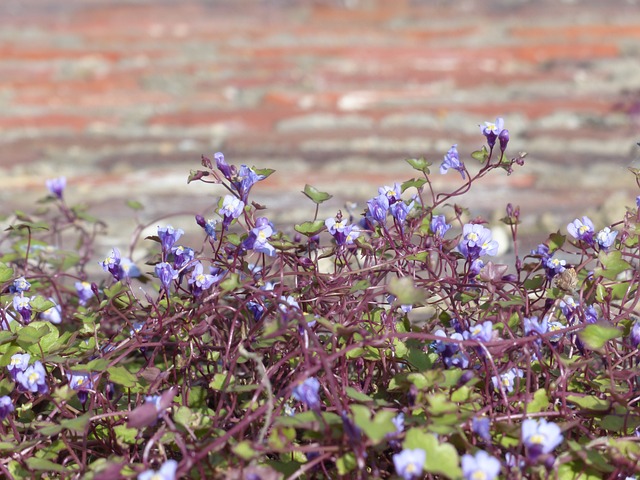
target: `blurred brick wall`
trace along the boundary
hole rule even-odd
[[[450,145],[457,142],[463,158],[483,144],[478,124],[504,115],[511,134],[511,152],[528,151],[527,165],[510,176],[494,174],[483,181],[460,202],[489,217],[510,201],[522,206],[525,233],[563,226],[577,215],[592,214],[601,227],[634,202],[636,186],[626,167],[636,160],[640,109],[640,8],[632,1],[375,1],[371,0],[261,1],[197,1],[25,0],[0,2],[0,196],[5,212],[43,195],[44,178],[66,174],[72,201],[86,201],[112,224],[115,238],[126,228],[124,198],[138,199],[146,205],[145,218],[178,211],[209,214],[220,189],[185,184],[189,170],[198,168],[200,155],[222,150],[230,162],[275,168],[276,174],[256,188],[256,200],[270,207],[267,214],[278,221],[308,219],[314,207],[299,192],[307,182],[336,195],[322,212],[328,217],[347,200],[363,201],[375,194],[378,185],[409,179],[413,174],[403,158],[424,155],[438,165]],[[456,188],[460,176],[433,174],[437,188]]]

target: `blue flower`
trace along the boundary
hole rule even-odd
[[[451,225],[446,223],[446,219],[444,215],[433,215],[430,225],[431,231],[438,237],[442,238],[445,234],[451,227]]]
[[[349,245],[353,244],[355,239],[360,235],[360,230],[356,225],[348,224],[347,225],[346,220],[342,220],[339,213],[338,220],[335,218],[329,218],[325,220],[325,225],[329,232],[334,238],[338,246]]]
[[[402,433],[404,430],[404,423],[405,417],[404,413],[401,412],[392,419],[392,422],[396,428],[396,433]]]
[[[175,480],[176,476],[176,472],[178,467],[178,463],[174,460],[168,460],[163,463],[158,471],[151,470],[151,469],[141,473],[138,475],[137,480]]]
[[[16,380],[20,385],[22,389],[30,392],[44,394],[48,392],[48,387],[46,383],[46,372],[43,365],[40,361],[36,361],[33,365],[29,366],[26,370],[17,373]]]
[[[483,450],[478,450],[475,455],[465,454],[462,458],[461,464],[463,473],[465,480],[494,480],[499,474],[501,467],[500,461]]]
[[[405,480],[411,480],[421,476],[423,469],[424,463],[426,460],[426,452],[421,449],[406,449],[392,456],[395,469],[397,474]]]
[[[9,396],[2,396],[0,399],[0,420],[4,420],[10,413],[14,411],[14,406],[12,400]]]
[[[223,228],[227,228],[231,223],[232,221],[240,216],[244,210],[245,204],[242,200],[234,196],[230,195],[226,195],[223,199],[222,204],[218,212],[223,218]]]
[[[193,249],[186,247],[180,245],[172,247],[171,251],[173,254],[173,265],[176,270],[180,270],[188,265],[195,257],[195,253]]]
[[[24,276],[22,276],[15,280],[14,280],[13,284],[10,289],[11,294],[12,293],[17,293],[19,294],[30,290],[31,284],[26,280]]]
[[[389,208],[389,199],[387,195],[382,194],[370,199],[367,203],[368,209],[367,213],[367,217],[372,219],[378,223],[378,224],[383,225],[386,223],[386,218]]]
[[[53,306],[46,310],[40,313],[40,318],[44,320],[48,321],[54,324],[60,324],[62,320],[61,313],[62,315],[62,309],[60,305],[56,304],[53,298],[49,297],[48,300],[54,304]]]
[[[597,233],[595,238],[597,243],[601,249],[606,250],[610,248],[614,243],[616,237],[618,233],[617,231],[612,231],[609,227],[605,227],[604,229]]]
[[[464,180],[466,177],[465,175],[464,164],[460,161],[459,156],[457,149],[457,145],[453,145],[444,157],[443,162],[440,167],[440,174],[446,174],[450,168],[451,169],[458,171],[461,175]]]
[[[465,340],[475,340],[483,342],[487,342],[491,341],[493,325],[491,321],[486,321],[479,325],[479,323],[472,327],[467,331],[463,332],[463,336]]]
[[[567,225],[567,230],[573,237],[586,243],[592,245],[594,241],[595,230],[594,229],[594,225],[591,220],[587,217],[583,215],[582,220],[576,219],[571,223]]]
[[[177,241],[185,232],[181,229],[175,229],[171,226],[167,226],[165,227],[158,227],[157,231],[161,244],[162,251],[165,255],[169,253],[171,249]]]
[[[565,271],[566,261],[551,257],[547,257],[546,259],[543,259],[543,266],[549,279],[553,278],[556,275],[561,273]]]
[[[31,318],[32,310],[30,302],[30,298],[19,295],[15,295],[13,299],[13,306],[15,310],[22,318],[25,323],[29,323]]]
[[[401,200],[401,195],[402,191],[399,183],[394,183],[394,186],[392,187],[387,186],[379,187],[378,190],[379,195],[386,197],[388,200],[388,204],[391,205]]]
[[[489,418],[485,417],[474,417],[472,420],[472,431],[482,439],[487,442],[491,441],[490,426],[490,422]]]
[[[563,438],[560,427],[554,423],[548,422],[544,419],[537,420],[531,419],[527,419],[522,423],[521,438],[526,449],[527,455],[530,459],[535,461],[540,455],[550,453],[562,442]]]
[[[525,335],[527,336],[533,333],[541,335],[547,333],[548,329],[548,322],[546,316],[541,323],[536,315],[531,317],[523,317],[524,331]]]
[[[631,329],[629,336],[632,344],[634,348],[638,348],[640,344],[640,322],[636,321]]]
[[[170,290],[172,280],[177,279],[180,273],[176,270],[169,264],[165,262],[162,262],[155,265],[155,272],[161,283],[163,288],[167,292],[171,291]]]
[[[496,140],[501,133],[504,127],[504,122],[503,118],[498,117],[495,122],[484,122],[484,126],[480,126],[482,134],[486,137],[487,143],[492,150],[495,145]],[[506,140],[508,143],[508,135]],[[506,143],[505,146],[506,149]]]
[[[203,291],[209,288],[213,285],[215,281],[215,277],[210,274],[204,274],[203,264],[200,261],[196,262],[188,282],[191,287],[192,292],[195,296],[199,296]]]
[[[89,282],[83,281],[81,282],[75,282],[75,286],[79,299],[79,305],[85,306],[89,300],[93,297],[93,293],[92,286]]]
[[[304,404],[309,408],[313,410],[319,409],[321,404],[319,394],[320,383],[315,377],[311,377],[295,387],[292,392],[293,397]]]
[[[123,257],[120,264],[122,277],[127,278],[135,278],[140,277],[141,273],[139,269],[132,260],[126,257]]]
[[[92,376],[86,373],[79,373],[75,372],[73,373],[67,373],[67,377],[69,381],[69,387],[77,392],[78,400],[84,405],[88,397],[88,392],[94,389],[94,384]]]
[[[112,274],[113,278],[117,281],[121,280],[123,276],[121,266],[121,256],[119,251],[117,248],[113,248],[111,254],[106,257],[101,264],[104,271]]]
[[[259,253],[264,253],[270,256],[275,256],[275,248],[268,242],[268,238],[272,236],[274,232],[273,226],[266,217],[261,217],[256,220],[255,227],[250,231],[248,237],[242,242],[242,247],[248,250],[253,250]]]
[[[469,364],[469,359],[467,355],[460,350],[460,346],[454,342],[435,341],[433,345],[435,349],[441,356],[443,361],[448,368],[455,367],[467,368]],[[453,333],[450,337],[451,339],[460,340],[460,341],[464,340],[463,336],[459,333]],[[446,333],[442,330],[437,330],[434,334],[439,337],[447,338]]]
[[[401,225],[404,223],[409,213],[416,203],[412,201],[408,204],[402,201],[398,201],[390,206],[390,210],[392,215],[397,221]]]
[[[491,379],[495,390],[500,391],[500,386],[505,389],[508,393],[512,393],[514,389],[516,377],[523,378],[523,371],[518,368],[513,368],[505,373],[500,375],[499,379],[494,375]]]
[[[283,320],[287,322],[297,315],[301,314],[301,310],[299,305],[295,298],[291,296],[286,296],[288,297],[281,296],[280,299],[279,309],[282,314]]]
[[[18,373],[23,372],[27,369],[29,364],[30,358],[30,354],[27,353],[23,354],[15,354],[11,356],[10,363],[6,366],[11,376],[15,381]]]
[[[264,175],[258,174],[252,169],[243,164],[240,168],[237,174],[232,177],[231,182],[238,193],[242,201],[246,203],[250,190],[254,184],[266,178]]]
[[[224,156],[221,152],[218,152],[213,155],[216,161],[216,165],[218,169],[223,175],[227,180],[231,180],[232,176],[235,175],[235,167],[231,166],[225,161]]]
[[[50,193],[54,195],[59,199],[62,199],[64,190],[66,186],[66,177],[57,177],[59,178],[50,179],[46,180],[45,184]]]
[[[462,255],[472,260],[484,255],[488,255],[493,256],[497,254],[498,247],[498,243],[492,239],[492,233],[490,229],[478,224],[465,224],[463,227],[463,233],[458,245],[458,249]]]

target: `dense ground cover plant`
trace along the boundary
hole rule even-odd
[[[484,221],[453,202],[486,174],[507,172],[524,163],[524,154],[508,156],[509,135],[501,119],[480,127],[487,145],[472,154],[474,165],[469,170],[453,145],[443,158],[438,174],[460,173],[460,187],[449,193],[435,191],[428,160],[408,159],[417,177],[379,189],[362,214],[339,211],[329,218],[318,218],[319,206],[331,196],[308,185],[303,189],[315,217],[289,231],[271,224],[265,207],[250,201],[251,188],[273,172],[228,164],[222,154],[202,158],[202,170],[192,171],[189,180],[217,184],[227,190],[209,217],[195,216],[203,237],[198,245],[181,245],[182,229],[161,223],[153,236],[141,240],[142,225],[135,231],[128,253],[113,249],[99,263],[104,273],[97,276],[94,240],[105,227],[80,207],[66,204],[64,179],[47,181],[50,194],[34,213],[15,212],[1,241],[0,378],[0,472],[8,478],[249,478],[466,478],[627,478],[639,470],[638,352],[640,327],[637,317],[639,211],[632,207],[616,225],[596,227],[588,217],[577,218],[530,253],[518,250],[519,209],[508,204],[503,221],[512,233],[514,265],[492,262],[500,246]],[[149,258],[134,258],[139,242],[155,243],[155,252]]]

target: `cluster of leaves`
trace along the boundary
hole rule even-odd
[[[634,312],[638,305],[640,214],[635,207],[615,226],[617,234],[601,242],[587,220],[569,229],[573,236],[555,233],[531,255],[518,252],[519,210],[509,205],[503,221],[511,231],[516,263],[510,266],[482,260],[496,253],[497,245],[479,217],[469,223],[467,210],[451,202],[487,173],[523,164],[523,155],[507,158],[508,132],[483,129],[489,145],[471,155],[481,166],[472,174],[459,159],[453,146],[439,171],[458,170],[463,184],[452,193],[436,193],[426,159],[407,160],[419,175],[395,187],[382,187],[361,218],[338,212],[335,218],[318,219],[319,206],[331,196],[307,185],[303,192],[316,206],[314,219],[295,226],[295,231],[278,232],[262,214],[266,207],[248,201],[251,187],[273,172],[229,165],[219,153],[188,179],[222,185],[230,193],[218,203],[219,219],[195,218],[203,230],[203,243],[193,248],[178,245],[179,231],[163,226],[144,242],[157,242],[156,253],[132,266],[115,250],[101,263],[106,273],[95,273],[94,239],[105,227],[79,207],[68,206],[59,187],[34,214],[17,213],[1,241],[0,381],[0,471],[5,477],[150,478],[156,469],[160,478],[419,478],[494,478],[496,473],[482,470],[489,458],[507,478],[553,475],[559,478],[622,478],[640,470],[638,371],[639,328]],[[546,423],[560,427],[551,439],[524,433]],[[143,224],[136,231],[128,255],[134,256]],[[402,463],[407,454],[418,451],[418,464]]]

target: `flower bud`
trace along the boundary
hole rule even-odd
[[[498,139],[500,143],[500,148],[502,153],[506,150],[509,140],[509,132],[507,129],[503,129],[498,136]]]

